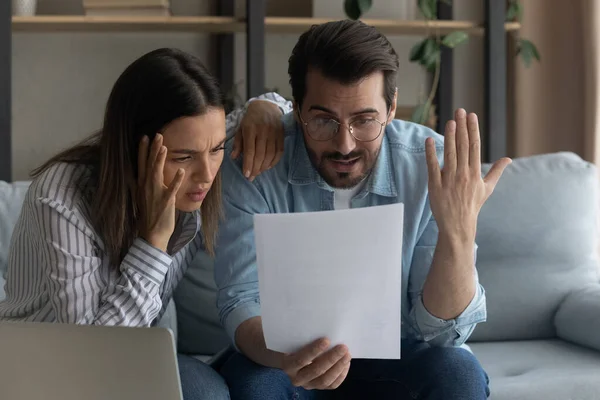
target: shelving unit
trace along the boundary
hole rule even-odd
[[[234,0],[218,0],[218,16],[129,17],[71,16],[52,16],[12,17],[11,1],[0,1],[0,59],[6,61],[0,64],[0,180],[11,181],[11,32],[138,32],[142,31],[163,32],[187,32],[210,33],[217,35],[218,76],[225,91],[232,87],[234,70],[232,63],[234,47],[233,34],[246,32],[247,50],[247,98],[261,94],[265,87],[265,35],[270,33],[289,34],[299,34],[309,29],[311,25],[331,21],[323,18],[287,18],[266,16],[265,0],[247,1],[246,19],[234,18]],[[506,32],[520,30],[519,23],[505,23],[505,6],[503,1],[486,0],[485,23],[452,20],[452,7],[440,1],[439,21],[363,20],[368,24],[375,26],[385,35],[414,35],[423,36],[433,33],[446,34],[458,30],[485,37],[485,99],[486,125],[483,130],[485,136],[482,141],[485,162],[506,155]],[[442,55],[442,68],[436,105],[439,122],[452,118],[452,53],[445,49]]]
[[[109,17],[89,16],[36,16],[32,17],[12,17],[12,32],[50,32],[71,31],[92,32],[121,31],[125,32],[136,31],[177,31],[211,33],[241,33],[247,31],[247,24],[245,20],[226,16],[203,16],[187,17],[183,16],[165,17],[125,17],[113,16]],[[437,32],[445,34],[455,31],[464,31],[473,35],[484,35],[484,26],[471,21],[440,20],[431,22],[411,20],[372,20],[364,19],[365,23],[376,27],[383,33],[389,35],[425,35],[432,32]],[[266,33],[293,34],[299,34],[309,29],[311,25],[325,23],[332,20],[323,18],[308,18],[264,17],[264,29]],[[514,31],[520,29],[520,25],[516,23],[505,23],[505,31]]]

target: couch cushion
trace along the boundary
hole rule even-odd
[[[558,340],[542,340],[540,341],[526,341],[483,343],[471,343],[470,347],[490,377],[491,400],[564,400],[568,399],[587,400],[600,400],[600,352],[593,351]]]
[[[600,351],[600,284],[595,283],[570,294],[561,305],[556,315],[555,322],[558,337],[562,339]]]
[[[194,354],[213,355],[225,348],[231,343],[220,323],[216,303],[216,286],[214,282],[213,261],[205,252],[199,251],[177,288],[174,295],[177,310],[178,332],[178,350],[183,353]]]
[[[0,275],[4,276],[6,270],[8,253],[11,238],[14,227],[19,216],[26,193],[30,183],[28,181],[9,183],[0,180]]]
[[[478,325],[470,340],[516,340],[550,338],[555,337],[553,318],[560,304],[569,292],[582,287],[591,282],[597,282],[598,271],[597,250],[599,239],[597,227],[598,213],[598,175],[595,167],[571,153],[558,153],[517,159],[506,170],[495,191],[483,207],[479,219],[477,237],[478,248],[477,266],[481,282],[486,291],[488,315],[487,322]]]

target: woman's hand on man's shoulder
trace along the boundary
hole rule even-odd
[[[284,128],[281,119],[282,113],[277,104],[264,100],[253,100],[248,106],[234,139],[233,150],[231,154],[232,158],[236,158],[243,154],[243,173],[251,181],[261,173],[275,166],[280,160],[284,152]]]

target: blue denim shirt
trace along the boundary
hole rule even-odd
[[[422,301],[422,289],[432,262],[438,234],[438,229],[430,208],[428,198],[428,176],[425,155],[425,139],[429,136],[435,137],[440,163],[443,157],[443,137],[423,126],[405,121],[395,120],[386,127],[381,150],[373,170],[363,188],[351,201],[351,208],[375,206],[403,202],[405,211],[402,268],[402,342],[428,343],[435,346],[460,346],[466,341],[476,324],[486,320],[485,291],[477,281],[477,289],[473,300],[460,316],[451,320],[444,320],[431,315],[425,308]],[[242,322],[260,314],[259,291],[252,215],[259,213],[282,213],[333,210],[334,192],[312,166],[305,145],[301,128],[295,121],[292,113],[288,112],[283,118],[286,133],[284,154],[280,162],[270,170],[262,173],[252,182],[243,177],[240,160],[232,160],[228,149],[222,165],[223,199],[225,218],[219,229],[215,263],[215,280],[219,290],[217,302],[221,321],[231,339],[235,342],[235,331]],[[370,268],[365,264],[365,274]],[[280,104],[284,112],[289,110]]]

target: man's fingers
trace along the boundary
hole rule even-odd
[[[504,171],[506,167],[512,163],[512,160],[509,158],[502,158],[494,163],[493,165],[486,175],[484,181],[488,187],[491,186],[490,194],[498,182]]]
[[[253,169],[254,162],[256,149],[256,135],[252,133],[254,131],[247,130],[244,131],[243,144],[244,149],[243,162],[243,172],[245,177],[249,178]]]
[[[350,368],[351,358],[348,354],[348,358],[344,368],[338,377],[329,385],[327,389],[331,390],[336,389],[343,383],[346,378]],[[346,359],[341,360],[345,362]]]
[[[309,390],[312,389],[327,389],[331,387],[337,381],[340,376],[345,376],[348,370],[351,357],[349,353],[346,353],[346,355],[336,362],[330,369],[320,376],[315,379],[304,385],[304,388]]]
[[[476,176],[481,176],[481,165],[480,134],[477,115],[474,113],[470,113],[467,118],[467,122],[469,135],[469,165],[471,169]]]
[[[148,136],[144,135],[139,145],[138,158],[138,184],[142,184],[145,180],[146,166],[148,155],[148,143],[149,141]]]
[[[296,353],[289,356],[292,357],[292,364],[288,367],[286,372],[290,375],[295,375],[297,371],[298,371],[310,364],[317,357],[322,353],[329,347],[330,343],[328,339],[324,338],[316,341],[307,346]]]
[[[240,127],[236,133],[234,137],[234,142],[231,155],[232,158],[235,159],[241,154],[243,145],[242,135],[242,131]]]
[[[451,120],[446,123],[444,138],[444,171],[449,177],[453,177],[455,175],[457,163],[456,154],[456,121]]]
[[[301,369],[296,376],[297,380],[303,385],[312,381],[322,376],[348,353],[348,348],[343,345],[339,345],[319,356],[309,365]]]
[[[457,169],[461,171],[466,171],[469,166],[469,134],[467,120],[467,115],[464,109],[461,108],[456,111],[455,115],[456,125],[456,145]]]
[[[431,185],[437,186],[441,185],[441,175],[440,168],[435,145],[435,140],[431,137],[426,139],[426,160],[427,164],[429,181]]]
[[[334,383],[330,385],[328,389],[331,390],[339,388],[346,378],[349,371],[349,365],[347,369],[341,374],[338,377],[334,382]]]
[[[173,198],[174,200],[175,198],[177,193],[183,181],[185,174],[185,173],[184,169],[180,168],[179,168],[168,189],[168,196]]]

